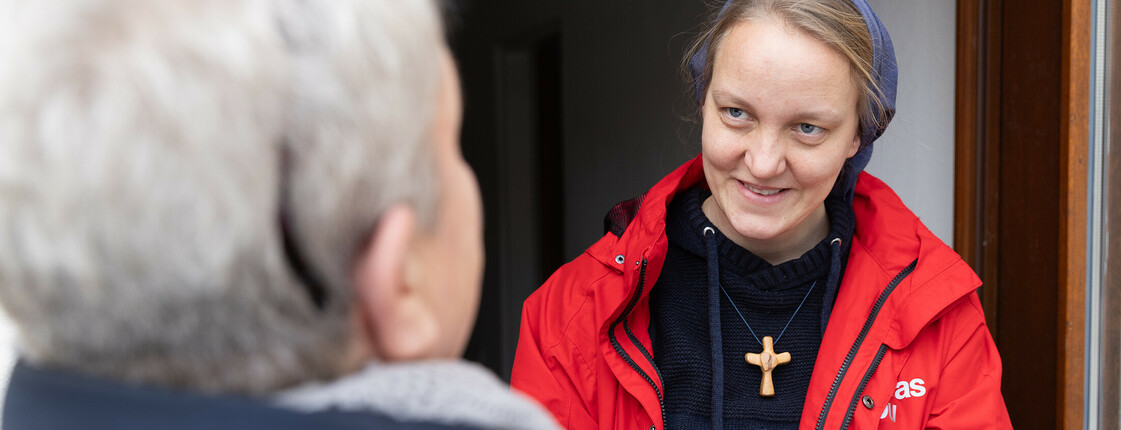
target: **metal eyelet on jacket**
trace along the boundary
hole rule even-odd
[[[869,396],[868,395],[864,395],[862,399],[862,402],[865,407],[870,410],[874,408],[874,403],[873,399]]]
[[[615,257],[615,260],[617,264],[624,264],[625,260],[625,259],[624,255],[620,254]]]

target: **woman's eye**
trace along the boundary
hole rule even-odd
[[[798,130],[802,133],[806,134],[813,135],[819,134],[825,130],[820,127],[806,123],[802,123],[798,125]]]
[[[742,109],[736,108],[725,108],[726,112],[731,118],[738,119],[743,119],[747,117],[746,113]]]

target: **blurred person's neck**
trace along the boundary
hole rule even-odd
[[[349,343],[346,348],[340,359],[339,367],[341,375],[346,375],[354,373],[365,367],[371,361],[375,359],[376,355],[366,328],[361,316],[359,312],[355,311],[351,313],[350,322],[351,327],[350,332]]]

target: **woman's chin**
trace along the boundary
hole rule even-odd
[[[740,224],[733,223],[733,227],[736,233],[744,242],[759,245],[766,245],[770,243],[781,241],[783,231],[771,228],[761,228],[760,226],[774,225],[778,222],[771,220],[754,220]]]

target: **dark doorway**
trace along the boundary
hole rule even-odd
[[[508,379],[516,347],[522,302],[562,264],[576,257],[602,235],[602,217],[614,203],[636,196],[699,151],[699,130],[683,119],[684,84],[678,74],[678,63],[693,29],[710,12],[703,1],[652,5],[635,2],[604,2],[585,0],[540,3],[511,0],[469,1],[451,1],[451,42],[463,80],[465,109],[462,143],[465,156],[476,172],[484,198],[487,264],[480,310],[466,358],[481,363]]]

